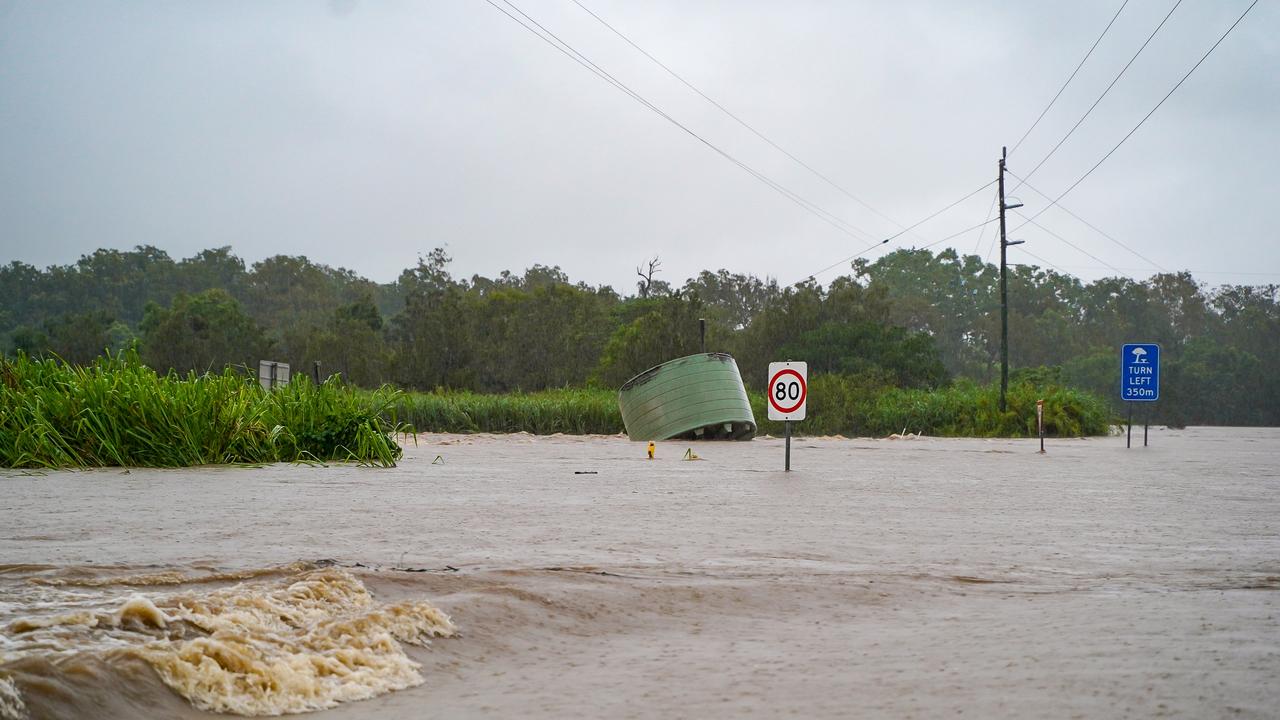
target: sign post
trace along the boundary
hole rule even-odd
[[[768,410],[768,419],[784,422],[784,432],[786,445],[784,470],[790,472],[791,422],[805,419],[806,414],[807,392],[807,362],[771,362],[768,371],[769,380],[767,386]]]
[[[1044,423],[1043,418],[1044,404],[1044,400],[1037,400],[1036,406],[1037,426],[1037,430],[1040,442],[1040,453],[1045,453],[1044,440]]]
[[[1156,402],[1159,398],[1160,360],[1160,345],[1152,343],[1131,343],[1122,346],[1121,357],[1121,371],[1120,398],[1128,405],[1128,426],[1126,447],[1131,447],[1133,402]],[[1144,446],[1147,444],[1146,431],[1144,426]],[[1149,418],[1149,413],[1144,413],[1144,418]]]

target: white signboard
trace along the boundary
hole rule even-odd
[[[262,360],[259,366],[259,379],[264,389],[269,390],[276,386],[288,383],[290,378],[290,368],[288,364],[284,363]]]
[[[768,419],[778,421],[791,420],[789,421],[803,420],[806,415],[807,389],[807,362],[771,362],[768,371],[769,378],[767,388],[768,410]]]

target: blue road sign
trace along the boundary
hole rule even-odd
[[[1121,383],[1120,387],[1121,399],[1125,401],[1151,402],[1159,399],[1159,386],[1160,348],[1158,344],[1146,343],[1144,344],[1126,344],[1122,346],[1121,361]]]

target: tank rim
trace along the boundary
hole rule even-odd
[[[623,393],[637,386],[645,383],[665,367],[696,357],[706,357],[724,360],[736,361],[731,354],[724,352],[709,352],[707,353],[697,353],[673,359],[647,369],[626,381],[619,389],[619,393]]]

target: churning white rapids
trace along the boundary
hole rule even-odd
[[[1275,718],[1280,699],[1280,429],[1153,429],[1150,447],[1125,448],[1124,437],[1050,440],[1043,456],[1034,440],[796,439],[791,474],[782,473],[783,441],[658,444],[656,460],[646,460],[645,445],[614,437],[420,436],[397,468],[276,466],[0,474],[0,718],[261,715],[312,711],[317,718],[600,717],[1090,717]]]

